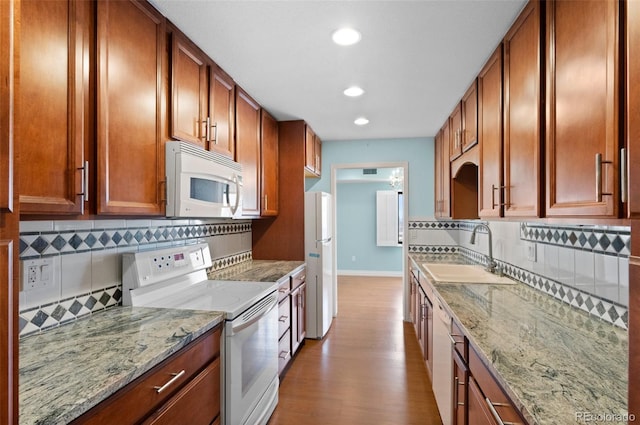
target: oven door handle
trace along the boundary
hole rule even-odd
[[[233,335],[251,326],[261,320],[265,316],[271,312],[278,304],[278,298],[275,292],[271,297],[270,303],[264,307],[263,311],[258,314],[254,316],[248,321],[234,326],[232,320],[231,325],[231,331],[229,336]]]

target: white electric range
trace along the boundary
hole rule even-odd
[[[272,282],[212,281],[207,278],[206,269],[212,265],[208,244],[203,243],[158,250],[123,254],[123,305],[166,308],[217,311],[223,312],[225,316],[221,345],[222,381],[221,386],[222,425],[262,425],[266,424],[278,402],[278,347],[277,284]]]

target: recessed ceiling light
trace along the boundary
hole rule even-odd
[[[352,86],[346,89],[345,89],[343,93],[347,96],[352,97],[356,97],[360,96],[364,93],[363,89],[357,86]]]
[[[369,123],[369,121],[367,118],[363,117],[358,117],[354,122],[356,125],[363,126]]]
[[[350,28],[344,28],[337,30],[333,33],[332,38],[335,43],[342,46],[347,46],[352,45],[358,43],[361,39],[361,34],[357,30]]]

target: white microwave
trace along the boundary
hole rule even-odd
[[[242,213],[242,176],[240,164],[223,155],[205,150],[189,143],[170,141],[166,143],[166,170],[167,194],[166,217],[238,218]]]

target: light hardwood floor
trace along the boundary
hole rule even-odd
[[[279,403],[268,425],[422,425],[441,424],[435,401],[412,325],[402,321],[402,280],[398,278],[340,277],[338,281],[339,311],[327,336],[321,341],[308,339],[280,384]]]

